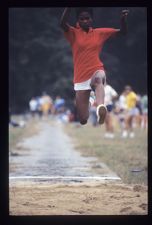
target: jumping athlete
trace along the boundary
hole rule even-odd
[[[70,44],[72,48],[74,68],[74,89],[76,92],[76,105],[79,117],[80,122],[82,125],[87,123],[89,116],[89,103],[90,91],[93,90],[95,91],[97,105],[97,109],[96,111],[99,124],[103,124],[106,116],[107,109],[104,103],[104,98],[105,94],[104,91],[104,87],[106,80],[106,76],[103,64],[100,60],[99,55],[101,51],[106,40],[111,37],[120,34],[127,34],[127,27],[126,18],[128,14],[128,10],[123,10],[121,17],[121,25],[120,29],[108,28],[93,28],[92,25],[93,10],[89,7],[80,7],[76,8],[77,20],[76,27],[70,26],[68,23],[68,19],[71,11],[71,7],[67,7],[64,11],[62,16],[60,25],[64,32],[64,35]]]

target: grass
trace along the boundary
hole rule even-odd
[[[32,120],[30,122],[29,120],[25,127],[21,128],[22,127],[15,127],[9,126],[9,150],[13,149],[19,141],[20,142],[23,138],[27,137],[29,137],[33,134],[37,134],[35,133],[38,132],[37,125],[36,126],[36,121]],[[20,118],[19,116],[15,116],[11,118],[13,119],[13,120],[17,122],[21,119]]]
[[[77,127],[73,124],[66,124],[65,130],[72,138],[75,144],[75,147],[85,156],[93,156],[97,157],[100,161],[105,163],[122,178],[123,182],[129,184],[140,184],[147,185],[147,131],[139,128],[139,127],[135,128],[135,132],[136,136],[132,140],[131,138],[123,139],[119,136],[121,136],[120,130],[117,123],[115,124],[117,129],[115,131],[115,139],[108,139],[104,138],[105,128],[103,124],[103,126],[93,127],[89,124],[82,126],[81,125]],[[141,172],[132,172],[133,169],[141,169]]]
[[[137,127],[135,130],[136,135],[134,139],[126,138],[128,139],[122,139],[120,136],[120,131],[118,125],[119,124],[115,124],[117,129],[115,131],[115,139],[108,139],[104,138],[105,129],[104,125],[96,127],[92,127],[89,123],[84,126],[76,126],[70,123],[64,126],[66,133],[73,139],[76,149],[80,151],[84,156],[94,156],[98,158],[102,162],[106,163],[109,167],[111,169],[117,173],[122,179],[124,183],[133,184],[142,184],[147,185],[147,131],[141,129]],[[30,136],[38,131],[36,124],[34,120],[28,122],[24,128],[17,128],[9,127],[9,148],[13,149],[15,146],[22,138]],[[142,169],[142,172],[132,172],[133,169]]]

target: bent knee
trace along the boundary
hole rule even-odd
[[[97,84],[103,83],[102,82],[103,79],[100,77],[95,77],[94,79],[94,83]]]
[[[91,86],[96,87],[100,85],[100,86],[104,86],[105,80],[104,79],[99,77],[95,77],[92,82],[91,85]]]

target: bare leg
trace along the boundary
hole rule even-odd
[[[76,91],[76,105],[78,112],[79,119],[81,124],[83,125],[86,124],[89,117],[89,103],[90,91],[92,90],[79,90],[81,91]]]
[[[112,117],[109,111],[106,116],[105,121],[106,131],[109,132],[113,133],[114,129],[113,130]]]
[[[104,107],[104,101],[105,93],[104,88],[105,78],[105,74],[103,74],[103,73],[99,71],[100,72],[96,72],[95,75],[93,75],[91,82],[91,86],[94,90],[95,89],[96,100],[97,106],[97,112],[96,110],[97,117],[97,121],[100,123],[98,124],[103,124],[106,116],[107,110],[105,105]]]
[[[126,125],[125,129],[128,131],[132,131],[132,116],[129,115],[126,119]]]
[[[101,75],[100,77],[99,74],[97,77],[96,73],[92,78],[91,85],[95,90],[96,99],[97,105],[104,104],[105,91],[104,90],[104,81]]]

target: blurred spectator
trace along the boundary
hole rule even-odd
[[[30,114],[31,112],[32,117],[36,117],[35,116],[37,113],[37,101],[35,97],[32,97],[32,98],[29,102]]]
[[[50,113],[52,113],[53,107],[53,101],[51,97],[45,92],[43,92],[41,99],[41,105],[43,116],[47,117],[49,114]]]
[[[130,87],[129,85],[125,87],[126,97],[127,110],[126,112],[125,125],[124,132],[123,130],[122,137],[124,138],[128,137],[129,134],[130,138],[134,138],[135,134],[134,133],[134,129],[133,125],[135,117],[139,114],[139,111],[137,107],[136,108],[137,100],[137,94],[133,91],[131,85]]]
[[[61,99],[61,96],[57,95],[59,96],[56,96],[56,98],[54,102],[54,108],[55,114],[63,113],[65,110],[65,101],[62,97]]]
[[[139,112],[136,116],[135,125],[137,124],[139,128],[140,126],[141,128],[142,114],[141,100],[141,95],[137,94],[137,99],[136,106]]]
[[[91,91],[90,94],[89,103],[90,101],[90,119],[91,123],[93,126],[97,126],[98,124],[97,120],[96,107],[97,107],[95,94],[94,91]]]
[[[108,138],[114,138],[114,133],[113,118],[112,113],[114,106],[114,99],[115,101],[118,97],[118,95],[114,88],[112,87],[108,84],[106,84],[104,88],[105,90],[105,97],[104,101],[107,108],[107,114],[105,120],[105,126],[106,130],[105,137]]]
[[[21,120],[22,121],[17,122],[13,120],[12,121],[11,115],[11,111],[9,108],[9,124],[14,127],[25,127],[25,121]]]
[[[70,121],[71,111],[68,109],[66,110],[62,113],[59,113],[57,117],[59,121],[61,121],[63,123],[67,123],[72,121]]]
[[[116,103],[115,113],[118,115],[118,120],[120,125],[121,131],[123,131],[125,127],[125,123],[126,111],[127,108],[126,97],[127,94],[125,90],[120,94],[120,95],[117,102]]]
[[[74,98],[73,103],[70,108],[69,118],[69,122],[74,122],[79,123],[78,115],[76,105],[76,101]]]
[[[145,129],[147,128],[147,124],[148,118],[147,119],[148,109],[148,98],[146,94],[141,97],[141,102],[142,114],[142,118],[141,127]]]
[[[37,100],[37,112],[39,116],[39,118],[42,118],[42,114],[43,114],[42,110],[42,106],[43,102],[42,96],[40,96],[36,98]]]

